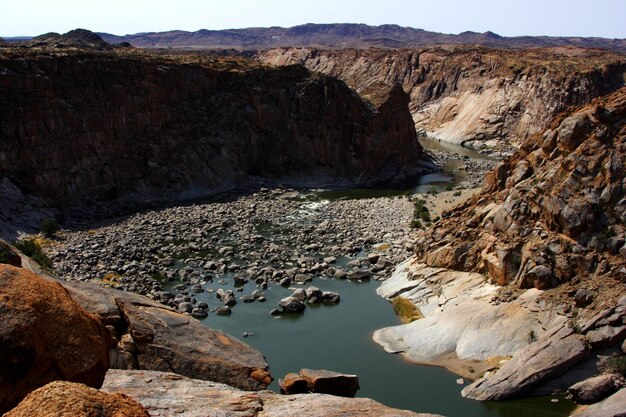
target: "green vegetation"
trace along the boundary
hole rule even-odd
[[[40,245],[33,239],[25,239],[16,241],[13,245],[16,248],[41,266],[45,268],[52,268],[52,261],[44,254]]]
[[[606,359],[605,365],[605,369],[607,373],[616,373],[626,375],[626,356],[613,356]]]
[[[411,222],[411,228],[422,228],[422,221],[426,223],[430,223],[431,221],[430,214],[428,209],[425,205],[425,201],[421,199],[417,199],[414,203],[414,212],[413,219]]]
[[[528,341],[531,345],[533,343],[537,340],[537,336],[534,330],[530,330],[528,334]]]
[[[40,228],[45,237],[50,238],[54,237],[54,236],[60,229],[58,222],[54,219],[44,219],[40,224]]]
[[[409,300],[400,296],[393,298],[392,303],[395,313],[399,316],[403,323],[410,323],[416,320],[420,319],[424,317],[419,309]]]

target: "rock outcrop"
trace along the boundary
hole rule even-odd
[[[297,416],[308,417],[327,416],[331,417],[348,416],[405,417],[436,416],[389,408],[368,398],[347,398],[321,394],[305,394],[286,396],[276,394],[270,391],[246,392],[235,389],[229,386],[212,382],[194,380],[172,374],[152,371],[127,371],[111,370],[107,375],[102,390],[109,393],[122,392],[140,402],[152,415],[188,417],[230,417],[245,416],[270,417]]]
[[[66,382],[56,381],[36,390],[31,393],[15,408],[3,416],[6,417],[121,417],[149,417],[148,413],[143,406],[131,398],[123,394],[107,394],[81,384]]]
[[[363,100],[339,80],[311,73],[301,66],[268,69],[253,61],[188,55],[149,55],[134,51],[91,52],[87,51],[21,51],[4,49],[0,55],[0,104],[2,141],[0,145],[0,177],[8,179],[25,192],[42,198],[54,205],[108,201],[118,198],[132,200],[178,198],[219,192],[245,183],[253,177],[275,179],[287,184],[367,184],[404,179],[433,168],[417,140],[408,108],[408,96],[398,87],[380,87],[375,104]]]
[[[468,398],[480,400],[502,400],[529,395],[537,387],[548,380],[564,373],[587,356],[589,349],[584,336],[574,333],[573,329],[566,327],[556,327],[508,361],[493,375],[487,375],[463,389],[462,395]]]
[[[419,237],[415,254],[429,266],[484,273],[495,283],[520,288],[549,289],[568,283],[567,294],[552,292],[570,304],[580,289],[589,290],[592,296],[584,306],[591,310],[613,307],[618,297],[626,292],[626,259],[624,251],[626,215],[625,183],[626,139],[626,87],[587,106],[561,116],[545,132],[534,135],[525,141],[520,152],[506,160],[487,176],[484,191],[454,210],[443,213],[442,220]]]
[[[470,379],[474,379],[491,366],[486,363],[511,356],[528,345],[552,326],[565,323],[566,319],[547,311],[543,311],[538,301],[541,292],[533,289],[520,296],[513,302],[496,305],[492,302],[499,288],[487,282],[484,276],[475,273],[457,272],[439,268],[430,268],[413,258],[398,266],[393,275],[378,288],[378,294],[390,300],[400,296],[412,302],[425,318],[408,323],[377,330],[373,339],[390,353],[401,353],[408,361],[442,365]]]
[[[623,87],[626,62],[622,55],[593,50],[574,48],[536,49],[521,51],[496,50],[479,47],[457,46],[407,50],[327,50],[286,48],[269,50],[257,54],[257,60],[274,65],[302,64],[311,70],[340,78],[365,97],[370,86],[381,83],[392,84],[399,83],[410,96],[410,106],[416,128],[435,138],[478,148],[483,146],[494,147],[505,144],[517,145],[531,134],[543,130],[554,116],[569,106],[587,103],[594,98]]]
[[[108,368],[110,343],[110,336],[101,322],[73,301],[67,291],[59,284],[42,278],[24,269],[4,264],[0,264],[0,370],[0,413],[6,411],[14,406],[25,396],[33,390],[55,380],[65,380],[83,383],[93,387],[100,387]]]

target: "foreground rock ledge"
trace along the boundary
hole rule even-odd
[[[107,374],[102,390],[109,393],[123,393],[135,399],[143,405],[153,417],[164,417],[168,416],[185,417],[240,417],[244,416],[267,417],[281,417],[285,416],[314,417],[321,416],[332,417],[347,416],[406,417],[432,417],[437,416],[432,414],[421,414],[409,411],[393,409],[367,398],[348,398],[319,394],[309,394],[286,396],[279,395],[269,391],[251,392],[242,391],[219,383],[195,380],[168,373],[149,371],[132,371],[110,370]]]

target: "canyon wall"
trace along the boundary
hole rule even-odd
[[[338,77],[360,93],[368,89],[372,83],[400,84],[410,96],[410,106],[416,128],[435,138],[476,147],[510,144],[516,146],[531,134],[545,129],[554,116],[569,106],[588,103],[594,98],[615,90],[624,85],[626,66],[626,60],[623,55],[603,51],[574,48],[535,49],[515,51],[466,46],[451,46],[406,50],[328,50],[285,48],[263,51],[256,56],[262,62],[274,65],[303,64],[310,70]]]
[[[134,52],[45,51],[0,49],[0,177],[7,179],[29,194],[43,197],[52,205],[60,205],[112,199],[121,197],[131,199],[170,198],[221,191],[242,184],[255,175],[296,185],[343,184],[367,184],[404,179],[433,167],[419,145],[408,108],[408,97],[400,87],[379,87],[376,99],[366,102],[339,80],[310,72],[301,66],[266,68],[252,61],[186,56],[170,57]]]

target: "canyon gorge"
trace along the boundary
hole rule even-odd
[[[476,34],[425,44],[400,37],[398,28],[386,27],[387,41],[366,42],[350,28],[329,27],[314,43],[271,44],[253,36],[247,44],[223,44],[216,34],[196,33],[195,38],[177,33],[113,37],[83,30],[0,43],[0,238],[0,355],[9,359],[0,371],[0,413],[16,416],[52,413],[86,404],[126,415],[241,416],[333,415],[408,416],[447,414],[422,403],[394,409],[368,398],[345,398],[309,385],[301,395],[271,393],[275,356],[296,356],[304,364],[309,351],[283,345],[273,354],[256,348],[274,328],[259,324],[258,315],[277,328],[347,310],[357,293],[377,291],[405,320],[378,324],[365,339],[336,346],[336,351],[375,340],[375,349],[402,355],[405,369],[423,364],[445,367],[459,376],[453,415],[497,416],[523,412],[495,401],[536,396],[546,399],[532,412],[559,415],[613,416],[625,406],[626,316],[626,60],[621,42],[516,39]],[[361,386],[368,396],[386,383],[363,376]],[[53,219],[63,230],[39,233],[44,221]],[[450,152],[436,150],[430,142],[465,146]],[[303,27],[289,35],[299,39],[320,29]],[[25,254],[24,240],[41,249],[43,255]],[[218,329],[231,325],[249,344]],[[323,322],[329,335],[350,332]],[[250,327],[236,327],[238,316],[250,321]],[[350,48],[336,48],[338,32]],[[335,385],[353,375],[337,374]],[[355,311],[371,308],[364,302]]]

